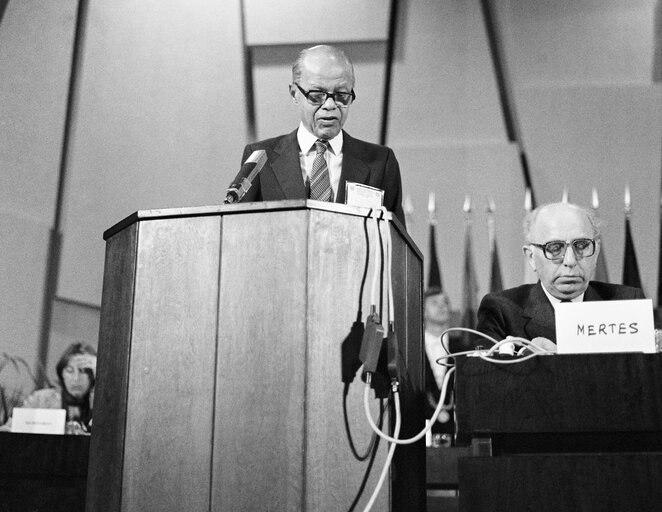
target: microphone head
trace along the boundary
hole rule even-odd
[[[260,168],[263,166],[266,161],[266,151],[262,149],[256,150],[248,157],[244,163],[254,163],[258,164]]]
[[[254,151],[246,160],[242,166],[238,174],[227,190],[225,203],[230,204],[239,201],[246,193],[250,188],[254,179],[265,164],[267,160],[266,151],[262,149]]]

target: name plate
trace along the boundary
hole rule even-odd
[[[65,433],[66,411],[62,409],[16,408],[13,409],[11,431],[15,433],[56,434],[62,435]]]
[[[652,302],[651,298],[635,300],[602,301],[573,303],[560,303],[554,305],[555,309],[557,348],[558,353],[640,352],[655,353],[656,349]]]
[[[346,182],[345,201],[346,205],[374,208],[381,208],[383,205],[384,190],[354,182]]]

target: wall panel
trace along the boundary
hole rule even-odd
[[[183,1],[148,1],[123,0],[116,2],[90,2],[72,154],[71,176],[66,201],[62,268],[58,292],[62,297],[92,304],[100,303],[104,248],[102,236],[104,230],[133,211],[152,208],[217,204],[222,202],[227,185],[238,169],[237,156],[245,139],[245,123],[239,0],[216,2],[209,0]]]

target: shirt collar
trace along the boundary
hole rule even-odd
[[[297,131],[297,138],[300,149],[302,153],[307,154],[312,150],[314,150],[314,145],[317,140],[317,137],[308,131],[306,127],[301,122]],[[337,136],[328,141],[332,151],[335,155],[339,155],[341,153],[343,144],[343,131],[341,130]]]
[[[542,282],[540,283],[545,294],[552,304],[562,303],[562,300],[551,295],[546,289]],[[570,302],[583,302],[583,297],[584,299],[585,292],[583,292],[583,293],[576,297],[570,300]]]

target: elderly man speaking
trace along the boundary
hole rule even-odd
[[[486,295],[481,302],[478,312],[478,330],[498,340],[511,336],[526,338],[542,346],[549,346],[547,340],[556,343],[555,320],[553,304],[563,301],[573,302],[611,300],[642,299],[644,295],[641,289],[627,286],[592,281],[600,248],[600,232],[598,223],[592,213],[586,209],[570,203],[551,203],[537,208],[527,216],[524,223],[525,239],[523,250],[528,261],[540,280],[535,284],[528,284]]]
[[[242,163],[256,150],[266,150],[267,162],[242,201],[264,201],[308,198],[318,200],[345,203],[345,183],[358,183],[384,190],[383,204],[405,226],[405,220],[402,204],[401,178],[398,161],[390,148],[353,138],[343,128],[351,107],[356,98],[354,68],[348,56],[338,48],[326,45],[319,45],[301,51],[292,68],[292,82],[289,86],[290,99],[298,110],[300,121],[299,127],[288,134],[249,144],[244,148]]]

